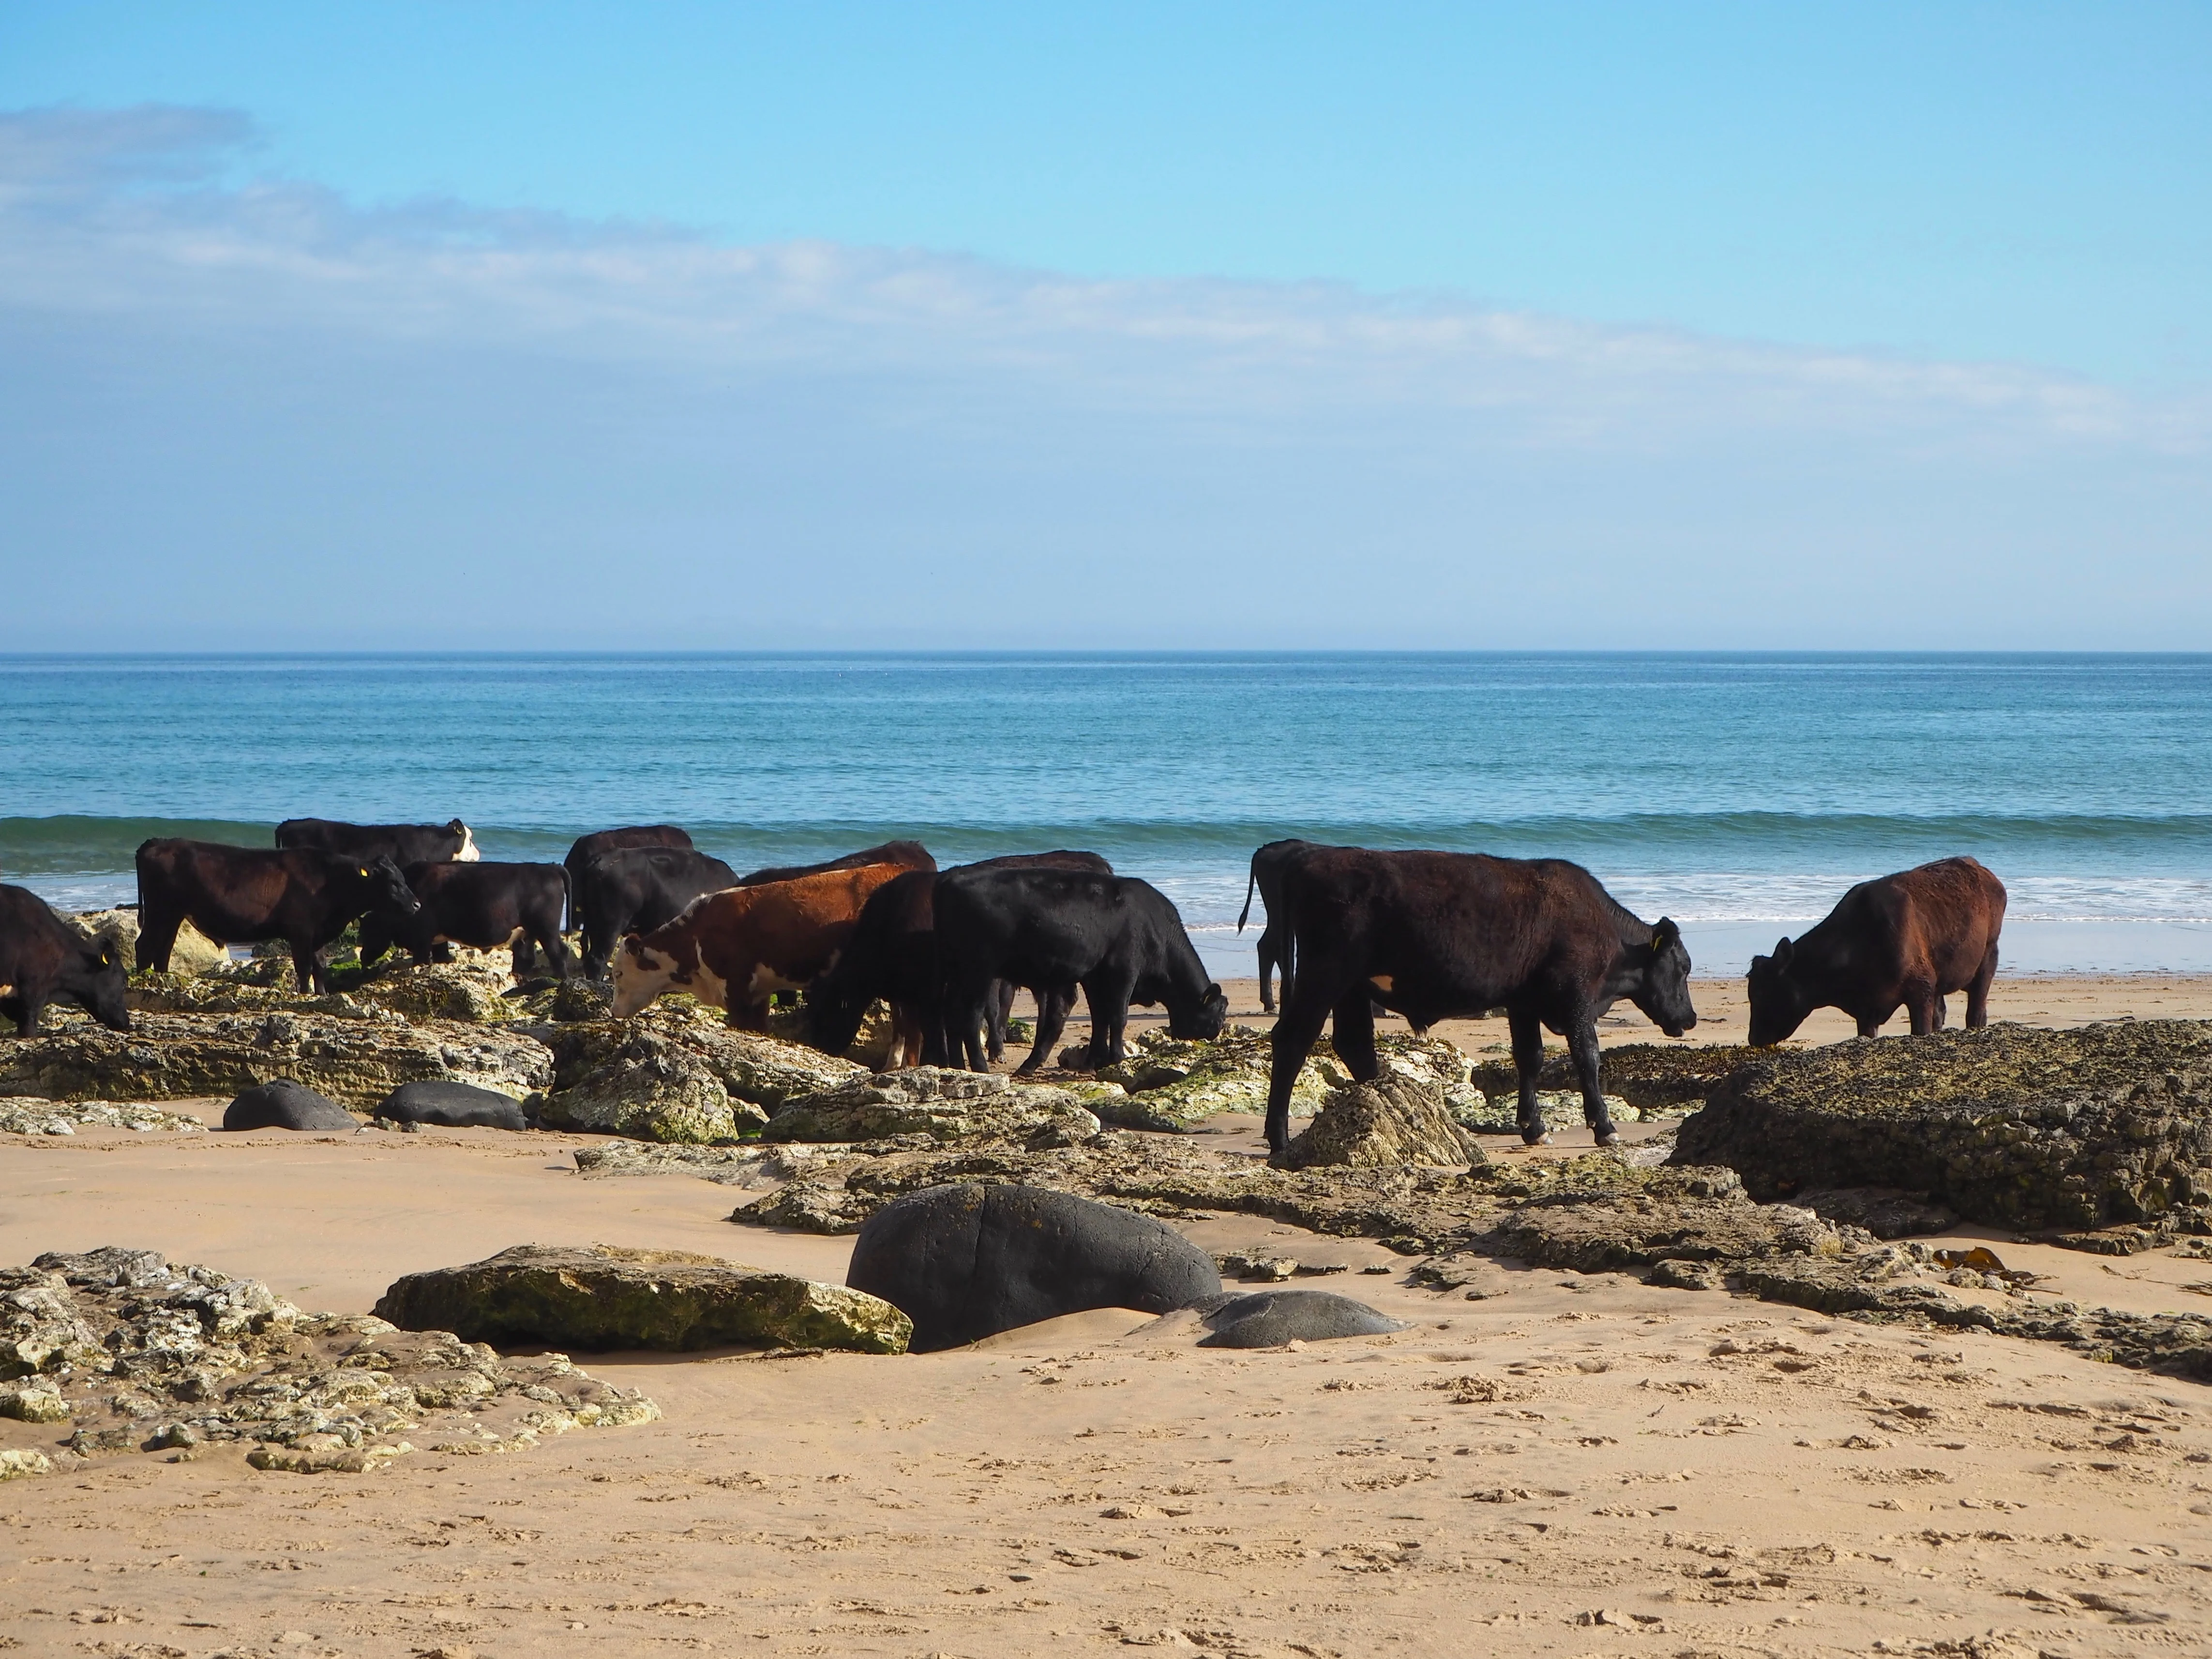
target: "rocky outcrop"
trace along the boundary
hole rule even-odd
[[[1807,1189],[1884,1186],[1923,1194],[1979,1222],[2024,1228],[2081,1227],[2159,1218],[2178,1209],[2212,1213],[2212,1024],[2164,1021],[2114,1023],[2063,1031],[2011,1026],[1850,1042],[1806,1051],[1771,1051],[1729,1074],[1681,1128],[1676,1156],[1680,1162],[1726,1164],[1740,1172],[1753,1197],[1774,1200]]]
[[[872,1070],[885,1066],[893,1057],[894,1026],[889,1006],[880,999],[870,1006],[852,1042],[842,1052],[842,1058]],[[799,1005],[773,1009],[767,1018],[768,1034],[798,1045],[807,1042],[808,1017],[802,1000]]]
[[[100,1101],[61,1102],[36,1097],[0,1097],[0,1133],[51,1135],[72,1135],[85,1127],[129,1129],[136,1132],[204,1133],[207,1126],[197,1117],[164,1110],[142,1103]]]
[[[1579,1191],[1530,1202],[1515,1209],[1478,1237],[1479,1247],[1489,1255],[1517,1258],[1534,1265],[1590,1273],[1652,1267],[1666,1261],[1735,1263],[1785,1255],[1832,1260],[1845,1253],[1850,1242],[1868,1243],[1866,1235],[1841,1231],[1809,1212],[1785,1205],[1762,1206],[1747,1201],[1732,1172],[1722,1169],[1654,1171],[1650,1180],[1610,1191]]]
[[[1041,1135],[1057,1138],[1055,1144],[1071,1144],[1098,1133],[1101,1121],[1069,1091],[1017,1083],[1005,1075],[921,1066],[896,1072],[857,1076],[830,1090],[796,1097],[777,1110],[763,1133],[765,1139],[781,1142],[856,1142],[917,1134],[936,1142],[984,1138],[1026,1141]]]
[[[1484,1157],[1447,1107],[1442,1089],[1432,1081],[1411,1078],[1392,1067],[1369,1084],[1350,1084],[1330,1093],[1320,1112],[1274,1161],[1288,1170],[1317,1166],[1385,1167],[1408,1165],[1462,1167]]]
[[[276,1076],[290,1077],[349,1108],[366,1109],[406,1081],[433,1078],[472,1082],[519,1097],[552,1081],[552,1056],[542,1043],[508,1029],[437,1021],[410,1022],[386,1011],[362,1010],[345,1015],[289,1011],[229,1014],[136,1014],[131,1031],[119,1034],[81,1019],[47,1036],[0,1048],[0,1094],[63,1099],[156,1100],[229,1096]]]
[[[61,1463],[108,1452],[167,1450],[216,1443],[249,1443],[252,1467],[280,1473],[364,1472],[420,1447],[445,1454],[516,1450],[571,1428],[641,1422],[659,1415],[651,1400],[598,1382],[556,1353],[510,1361],[445,1331],[407,1333],[377,1317],[306,1313],[258,1284],[199,1267],[170,1264],[155,1251],[111,1248],[81,1254],[42,1255],[32,1267],[0,1269],[0,1372],[18,1379],[3,1386],[14,1415],[27,1422],[74,1423]]]
[[[188,921],[180,925],[171,951],[170,973],[183,977],[228,968],[231,960],[227,948],[206,938]],[[134,908],[109,909],[76,914],[70,919],[80,930],[92,937],[106,936],[116,939],[126,966],[135,961],[136,945],[140,932],[139,912]]]
[[[1771,1052],[1742,1046],[1644,1042],[1603,1047],[1600,1081],[1607,1097],[1621,1103],[1611,1109],[1616,1121],[1631,1121],[1680,1116],[1697,1109],[1723,1079],[1745,1063],[1770,1057]],[[1510,1056],[1482,1062],[1473,1068],[1470,1083],[1486,1097],[1490,1115],[1511,1127],[1517,1096],[1517,1073]],[[1562,1049],[1548,1049],[1536,1080],[1540,1097],[1556,1097],[1572,1126],[1583,1122],[1579,1085],[1568,1054]],[[1555,1127],[1567,1123],[1552,1123],[1552,1103],[1547,1100],[1547,1121]]]
[[[393,968],[359,984],[349,994],[368,1006],[390,1010],[409,1018],[483,1023],[507,1021],[518,1017],[513,1002],[502,994],[512,978],[504,969],[477,965],[431,963]]]
[[[675,1251],[523,1245],[471,1265],[409,1274],[393,1284],[376,1305],[377,1316],[408,1329],[450,1329],[467,1339],[514,1344],[552,1343],[586,1350],[639,1349],[683,1351],[730,1345],[842,1349],[868,1353],[902,1353],[912,1333],[911,1321],[891,1304],[858,1291],[749,1268],[712,1256]]]
[[[1519,1132],[1517,1092],[1486,1097],[1475,1091],[1475,1103],[1454,1114],[1462,1127],[1480,1133],[1514,1133]],[[1578,1089],[1540,1091],[1537,1097],[1539,1115],[1547,1130],[1572,1129],[1585,1127],[1584,1103]],[[1641,1110],[1617,1096],[1605,1095],[1608,1115],[1615,1123],[1640,1121],[1648,1117],[1679,1116],[1692,1108]]]

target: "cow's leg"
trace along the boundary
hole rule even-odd
[[[565,982],[571,977],[574,970],[574,963],[562,936],[556,928],[540,934],[538,942],[559,979]]]
[[[1937,1031],[1944,1030],[1948,1023],[1948,997],[1938,989],[1932,995],[1932,1028]]]
[[[327,988],[326,973],[319,957],[316,945],[310,937],[296,937],[287,941],[291,950],[295,977],[295,987],[300,995],[319,994]]]
[[[1124,1042],[1130,1000],[1134,989],[1134,975],[1117,974],[1110,977],[1102,975],[1082,982],[1092,1026],[1091,1058],[1095,1068],[1119,1063],[1127,1054]]]
[[[1047,987],[1036,993],[1038,1009],[1036,1033],[1031,1052],[1017,1070],[1017,1076],[1030,1076],[1048,1061],[1061,1037],[1073,1000],[1074,988],[1069,986]]]
[[[1011,980],[995,981],[988,1010],[988,1057],[994,1064],[1003,1060],[1012,1012],[1018,988]]]
[[[1288,1145],[1289,1101],[1297,1077],[1329,1016],[1329,1001],[1322,986],[1301,984],[1294,988],[1286,974],[1282,997],[1282,1012],[1272,1030],[1272,1059],[1265,1129],[1270,1152],[1281,1153]]]
[[[1543,1063],[1542,1027],[1534,1013],[1509,1010],[1509,1028],[1518,1087],[1516,1124],[1526,1145],[1544,1145],[1548,1139],[1537,1097],[1537,1085]]]
[[[1617,1139],[1617,1129],[1610,1119],[1601,1088],[1600,1046],[1594,1016],[1584,1012],[1572,1022],[1569,1048],[1583,1097],[1585,1121],[1599,1146],[1612,1146]]]
[[[1923,981],[1908,981],[1903,988],[1905,1005],[1908,1013],[1911,1034],[1917,1036],[1926,1035],[1939,1028],[1938,1001],[1932,980]]]
[[[946,1044],[951,1062],[974,1072],[989,1071],[987,1043],[988,1008],[993,990],[990,981],[978,983],[972,981],[948,986],[945,1005]]]
[[[1332,1045],[1356,1082],[1370,1082],[1379,1074],[1380,1064],[1376,1047],[1374,1018],[1366,985],[1363,982],[1339,1000],[1332,1012]]]
[[[142,908],[140,933],[135,946],[137,969],[167,972],[177,934],[185,919],[181,912],[173,914],[150,905]]]
[[[27,998],[19,994],[0,996],[0,1016],[15,1023],[18,1038],[27,1038],[36,1034],[37,1018],[27,1005]]]
[[[1998,964],[1998,945],[1992,941],[1968,987],[1965,1020],[1967,1029],[1984,1028],[1988,1022],[1988,996]]]
[[[1271,921],[1260,935],[1256,948],[1261,1006],[1263,1012],[1273,1013],[1276,1007],[1271,981],[1277,964],[1277,942],[1274,926]]]

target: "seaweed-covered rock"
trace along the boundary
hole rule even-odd
[[[113,1248],[43,1256],[31,1267],[0,1269],[0,1284],[40,1302],[30,1316],[0,1289],[0,1343],[27,1316],[39,1325],[44,1372],[12,1389],[24,1422],[74,1422],[69,1449],[80,1455],[246,1442],[252,1468],[288,1473],[366,1472],[422,1445],[444,1453],[511,1451],[572,1428],[642,1422],[659,1415],[652,1401],[589,1378],[558,1353],[510,1361],[445,1331],[405,1334],[380,1318],[303,1312],[258,1282],[167,1261],[155,1251]]]
[[[1680,1130],[1676,1157],[1681,1163],[1725,1164],[1739,1170],[1753,1197],[1782,1198],[1803,1189],[1878,1186],[1921,1192],[1979,1222],[2019,1227],[2077,1227],[2153,1219],[2177,1208],[2212,1206],[2212,1024],[2190,1021],[2118,1022],[2062,1031],[2009,1026],[1851,1042],[1802,1052],[1770,1052],[1728,1076]]]
[[[832,1089],[793,1099],[776,1111],[763,1132],[763,1139],[776,1141],[854,1142],[920,1133],[939,1142],[987,1136],[1021,1140],[1042,1132],[1055,1132],[1066,1139],[1084,1139],[1100,1132],[1100,1120],[1066,1090],[1016,1083],[1006,1075],[920,1066],[899,1071],[857,1076]]]
[[[1122,1097],[1103,1097],[1092,1103],[1101,1118],[1119,1127],[1183,1133],[1224,1111],[1258,1113],[1265,1110],[1273,1050],[1268,1036],[1247,1027],[1232,1025],[1214,1041],[1178,1040],[1154,1029],[1139,1035],[1134,1050],[1122,1062],[1100,1069],[1095,1076],[1127,1091]],[[1330,1085],[1322,1072],[1309,1060],[1294,1085],[1290,1109],[1293,1115],[1308,1115],[1318,1110]]]
[[[873,1353],[904,1352],[913,1327],[908,1316],[884,1301],[855,1290],[750,1268],[712,1256],[678,1251],[523,1245],[473,1264],[405,1275],[375,1304],[378,1316],[408,1329],[451,1329],[465,1339],[517,1344],[552,1343],[587,1350],[640,1349],[687,1351],[725,1344],[833,1348]]]
[[[1739,1262],[1782,1255],[1835,1259],[1865,1235],[1844,1233],[1810,1212],[1784,1205],[1761,1206],[1748,1201],[1728,1170],[1679,1170],[1637,1188],[1607,1193],[1581,1192],[1524,1205],[1508,1214],[1479,1240],[1481,1248],[1492,1255],[1516,1257],[1535,1265],[1590,1273],[1650,1267],[1663,1261]]]
[[[1479,1133],[1512,1133],[1519,1132],[1517,1093],[1487,1096],[1470,1089],[1474,1103],[1454,1114],[1462,1127]],[[1539,1115],[1546,1127],[1554,1131],[1585,1127],[1584,1103],[1578,1089],[1540,1091],[1537,1096]],[[1616,1096],[1607,1094],[1607,1115],[1615,1122],[1636,1122],[1649,1117],[1678,1115],[1688,1109],[1656,1109],[1647,1113]]]
[[[273,1128],[292,1131],[350,1131],[359,1126],[353,1115],[323,1095],[288,1078],[278,1078],[240,1091],[228,1105],[222,1120],[225,1131],[240,1132]]]
[[[516,1010],[502,994],[511,979],[503,966],[489,967],[476,963],[429,963],[394,967],[360,983],[349,994],[370,1006],[388,1009],[414,1020],[439,1019],[472,1023],[505,1021],[516,1018]]]
[[[1736,1045],[1642,1042],[1604,1047],[1601,1054],[1601,1085],[1608,1097],[1617,1097],[1632,1109],[1613,1112],[1620,1121],[1680,1115],[1704,1102],[1719,1082],[1745,1063],[1771,1058],[1771,1051]],[[1470,1083],[1486,1097],[1493,1112],[1502,1107],[1510,1121],[1517,1096],[1517,1073],[1510,1058],[1478,1063],[1473,1069]],[[1549,1049],[1536,1079],[1540,1096],[1559,1095],[1571,1101],[1572,1123],[1581,1124],[1580,1085],[1567,1053]]]
[[[423,1078],[468,1081],[520,1096],[551,1081],[553,1057],[542,1043],[510,1029],[438,1021],[410,1022],[386,1010],[359,1009],[347,1015],[284,1010],[236,1014],[138,1013],[130,1032],[115,1032],[82,1020],[49,1036],[0,1048],[0,1094],[64,1099],[154,1100],[230,1096],[271,1077],[289,1076],[348,1107],[368,1107],[403,1083]]]
[[[1329,1094],[1322,1109],[1275,1160],[1288,1170],[1331,1164],[1371,1167],[1413,1164],[1462,1168],[1483,1158],[1447,1108],[1442,1089],[1432,1081],[1413,1079],[1394,1069],[1387,1069],[1370,1084],[1348,1084]]]
[[[609,1021],[611,1017],[612,988],[611,982],[589,981],[580,975],[508,1000],[514,1018],[563,1024]]]
[[[181,976],[189,976],[228,968],[231,960],[227,948],[206,938],[188,920],[180,924],[171,951],[170,973]],[[138,909],[119,908],[78,914],[70,918],[80,930],[94,939],[104,936],[116,939],[125,963],[135,959],[135,949],[140,929]]]
[[[79,1317],[64,1279],[58,1274],[39,1267],[0,1267],[0,1379],[16,1378],[71,1366],[105,1365],[98,1335]]]
[[[716,1070],[702,1054],[649,1030],[637,1030],[598,1055],[597,1063],[544,1098],[539,1109],[540,1121],[550,1127],[591,1131],[654,1141],[710,1144],[733,1139],[743,1131],[757,1131],[768,1122],[767,1112],[750,1103],[733,1099]]]
[[[1929,1202],[1924,1197],[1889,1188],[1867,1187],[1801,1190],[1792,1201],[1830,1221],[1862,1228],[1879,1239],[1889,1240],[1952,1231],[1960,1218],[1949,1208]]]

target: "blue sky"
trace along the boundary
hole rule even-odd
[[[130,628],[205,644],[468,644],[469,624],[347,581],[368,568],[506,606],[537,644],[2205,645],[2211,611],[2212,6],[2191,5],[945,6],[44,5],[18,0],[0,11],[0,564],[17,568],[0,647],[122,639],[63,573],[94,559],[157,602]],[[544,575],[614,586],[582,614],[532,592]],[[676,607],[648,597],[647,577],[690,585]]]

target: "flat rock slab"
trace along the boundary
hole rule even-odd
[[[1614,1113],[1632,1121],[1644,1115],[1673,1116],[1706,1100],[1716,1087],[1741,1066],[1771,1058],[1773,1052],[1743,1046],[1644,1042],[1604,1047],[1601,1054],[1601,1085],[1607,1097],[1622,1100],[1636,1115]],[[1510,1124],[1517,1094],[1517,1071],[1510,1058],[1486,1061],[1472,1068],[1471,1083],[1486,1097],[1493,1111],[1502,1110]],[[1557,1050],[1547,1053],[1535,1084],[1540,1093],[1571,1097],[1573,1123],[1581,1122],[1579,1085],[1570,1055]]]
[[[1087,1139],[1099,1132],[1101,1120],[1067,1090],[1017,1083],[1004,1075],[927,1066],[855,1078],[830,1089],[799,1097],[779,1108],[761,1134],[768,1141],[848,1143],[921,1134],[937,1143],[987,1136],[1025,1139],[1042,1132],[1056,1133],[1059,1145]]]
[[[272,1128],[296,1131],[349,1131],[360,1127],[356,1117],[326,1097],[289,1078],[281,1078],[241,1091],[226,1107],[222,1128],[232,1133]]]
[[[568,1430],[645,1422],[660,1414],[649,1398],[596,1381],[556,1353],[511,1361],[446,1331],[403,1332],[378,1317],[305,1312],[258,1282],[166,1259],[154,1250],[109,1247],[88,1252],[42,1255],[31,1267],[0,1268],[0,1435],[49,1469],[117,1452],[159,1452],[209,1443],[246,1443],[252,1468],[282,1474],[363,1473],[418,1449],[457,1453],[516,1451]]]
[[[2146,1220],[2212,1205],[2212,1023],[2131,1020],[2057,1031],[2013,1026],[1848,1042],[1804,1052],[1773,1051],[1730,1073],[1680,1129],[1674,1161],[1734,1167],[1753,1197],[1764,1200],[1817,1189],[1883,1186],[1922,1194],[1978,1222],[2021,1228],[2088,1227]]]
[[[449,1329],[468,1340],[508,1345],[545,1344],[591,1351],[644,1349],[680,1352],[738,1345],[839,1349],[869,1353],[902,1353],[912,1333],[912,1321],[889,1303],[858,1291],[747,1267],[708,1255],[678,1251],[521,1245],[477,1263],[409,1274],[395,1282],[376,1304],[377,1315],[405,1329]]]
[[[921,1189],[883,1207],[863,1225],[848,1267],[848,1284],[895,1304],[912,1317],[915,1352],[939,1351],[1063,1315],[1114,1306],[1162,1314],[1220,1294],[1222,1282],[1212,1259],[1158,1219],[1060,1192],[1030,1186],[966,1182]]]
[[[1211,1334],[1200,1340],[1199,1346],[1239,1348],[1279,1347],[1293,1341],[1304,1342],[1389,1334],[1410,1327],[1348,1297],[1319,1291],[1279,1291],[1233,1297],[1207,1309],[1201,1320]]]
[[[376,1106],[372,1115],[379,1120],[448,1127],[485,1127],[519,1131],[530,1127],[520,1102],[513,1097],[470,1084],[444,1080],[421,1080],[401,1085]]]
[[[142,1103],[100,1101],[57,1101],[37,1097],[0,1097],[0,1133],[44,1135],[71,1135],[82,1127],[125,1128],[138,1132],[204,1133],[206,1127],[198,1117],[164,1110]]]

